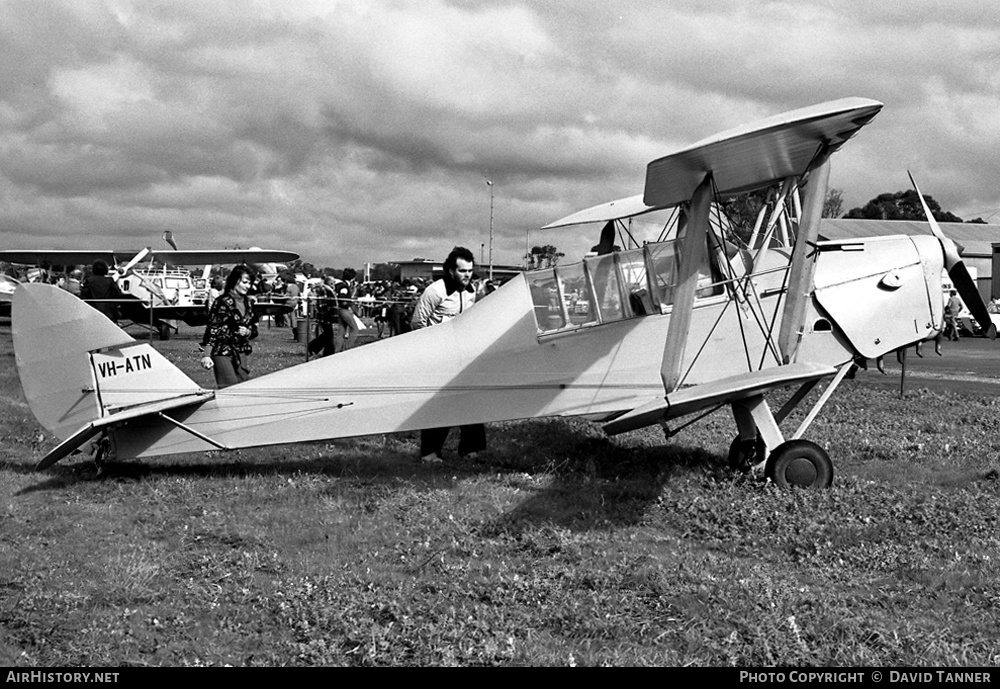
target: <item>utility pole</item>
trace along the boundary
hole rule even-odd
[[[494,197],[494,185],[492,180],[485,180],[490,189],[490,206],[489,229],[489,270],[488,277],[492,282],[493,276],[493,259],[492,255],[493,239],[493,219]]]

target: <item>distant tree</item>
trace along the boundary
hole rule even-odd
[[[735,235],[744,242],[748,242],[751,235],[761,208],[764,207],[772,190],[777,192],[779,187],[772,187],[738,195],[721,203],[721,208],[729,220]],[[822,217],[834,218],[841,216],[843,209],[843,190],[831,188],[827,191]],[[770,213],[766,213],[761,225],[766,226],[770,220]]]
[[[742,194],[726,200],[720,204],[732,227],[734,235],[744,242],[749,240],[761,209],[767,202],[768,197],[772,190],[777,193],[779,187],[773,187]],[[832,188],[827,191],[822,217],[839,217],[843,210],[843,190]],[[762,226],[766,226],[770,221],[770,211],[763,218]]]
[[[868,202],[865,206],[851,209],[844,217],[849,218],[883,220],[924,220],[925,216],[919,199],[915,190],[909,190],[892,193],[883,193]],[[963,222],[961,218],[947,211],[943,211],[938,203],[930,196],[924,194],[924,199],[936,220],[940,222]]]
[[[401,269],[399,265],[394,263],[377,263],[372,266],[370,274],[372,281],[399,281],[401,276]]]
[[[566,255],[562,252],[559,252],[555,246],[551,245],[534,246],[526,256],[527,266],[529,270],[552,267],[556,266],[559,260]]]
[[[744,243],[748,242],[751,235],[761,208],[766,204],[770,189],[762,189],[755,191],[738,195],[721,203],[722,211],[727,217],[733,229],[734,234]]]
[[[987,224],[985,220],[980,217],[979,217],[966,221],[967,224]]]
[[[836,188],[829,188],[827,192],[822,213],[822,218],[837,218],[841,216],[843,212],[843,190]]]

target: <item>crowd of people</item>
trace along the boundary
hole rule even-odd
[[[269,279],[249,271],[251,282],[248,293],[250,301],[290,305],[292,310],[274,315],[274,326],[288,327],[296,339],[307,317],[316,333],[325,331],[330,334],[324,341],[331,340],[333,344],[320,349],[319,354],[330,354],[349,347],[356,338],[360,321],[370,325],[379,339],[408,332],[416,302],[431,280],[417,277],[400,280],[359,281],[356,271],[346,267],[339,278],[329,275],[319,278],[308,278],[287,270]],[[121,319],[120,310],[114,302],[126,299],[110,273],[110,269],[104,261],[98,261],[85,269],[74,268],[70,271],[34,269],[17,272],[11,267],[4,271],[21,282],[44,282],[55,285],[85,300],[113,320]],[[223,293],[226,278],[224,274],[210,278],[208,288],[208,308]],[[480,296],[495,289],[490,281],[476,282]],[[347,314],[348,309],[354,316],[353,320]],[[325,328],[327,322],[334,327]]]
[[[386,280],[360,283],[351,269],[345,269],[343,278],[338,278],[328,275],[316,282],[298,281],[289,273],[279,275],[271,282],[263,281],[255,293],[259,299],[294,305],[291,313],[276,315],[275,326],[290,327],[294,333],[302,320],[309,318],[324,335],[322,341],[324,349],[313,351],[318,345],[311,347],[312,353],[334,353],[350,347],[359,329],[359,320],[374,327],[378,338],[402,334],[410,330],[410,322],[416,302],[428,282],[419,278],[404,280]]]

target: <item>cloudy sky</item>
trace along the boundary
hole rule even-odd
[[[715,132],[791,109],[851,95],[884,101],[882,114],[834,157],[830,185],[844,190],[846,210],[882,193],[907,188],[906,169],[913,170],[924,192],[961,217],[1000,221],[1000,14],[995,2],[913,0],[754,2],[746,0],[483,0],[162,0],[0,0],[0,249],[165,247],[160,235],[171,229],[181,248],[265,247],[293,250],[318,266],[343,267],[418,257],[440,258],[457,242],[478,251],[489,239],[491,179],[494,193],[494,262],[519,263],[527,244],[553,243],[570,256],[596,242],[596,235],[542,233],[536,228],[581,208],[641,192],[647,162]]]

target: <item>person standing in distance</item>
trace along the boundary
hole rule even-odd
[[[301,291],[296,281],[294,274],[288,273],[285,277],[285,285],[286,305],[291,306],[291,310],[288,314],[288,323],[290,326],[293,340],[297,341],[298,337],[297,327],[300,305],[299,303],[300,299]]]
[[[950,296],[945,305],[945,310],[946,330],[949,331],[949,341],[960,341],[960,326],[959,315],[963,308],[963,303],[958,296],[957,291],[953,289],[950,292]]]
[[[415,308],[410,324],[414,330],[432,326],[452,319],[474,305],[477,295],[471,283],[474,269],[474,254],[466,247],[454,247],[444,262],[444,277],[430,284],[423,292]],[[441,455],[450,427],[421,430],[420,460],[424,463],[442,463]],[[473,457],[479,452],[485,450],[487,442],[484,424],[472,424],[460,427],[459,455],[465,457]]]
[[[248,295],[252,283],[249,269],[244,265],[236,265],[227,276],[223,292],[212,304],[207,325],[201,345],[211,347],[210,355],[202,356],[201,363],[203,368],[214,371],[217,387],[221,389],[248,379],[249,371],[245,358],[253,351],[250,342],[258,336],[257,319]]]
[[[96,260],[92,267],[92,274],[82,283],[79,296],[85,301],[94,300],[90,305],[108,317],[111,321],[116,322],[119,318],[119,302],[125,298],[114,279],[108,275],[108,265],[102,260]]]

